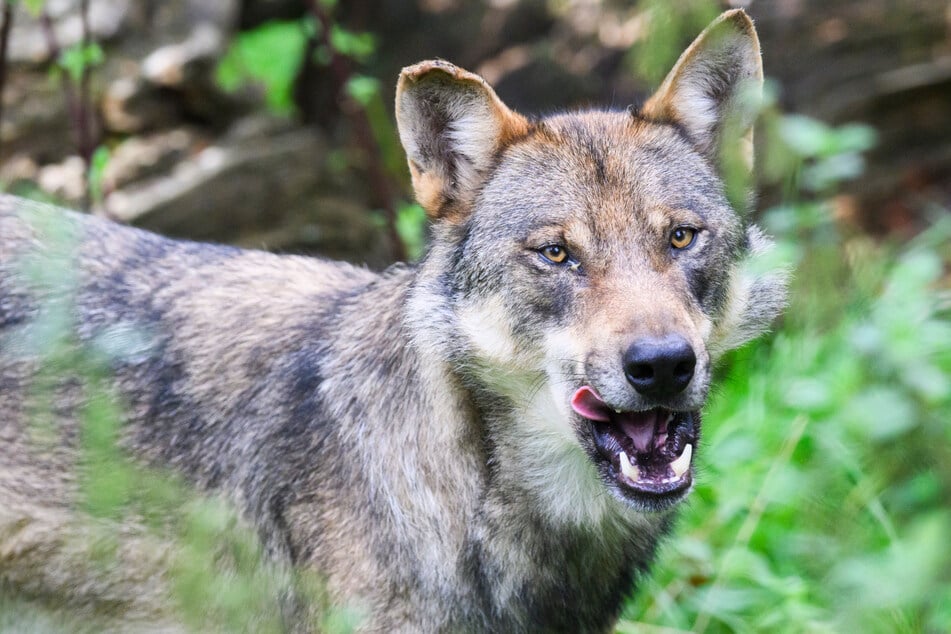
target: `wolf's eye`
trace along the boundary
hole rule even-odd
[[[688,227],[677,227],[672,233],[670,237],[670,243],[673,248],[680,250],[685,249],[691,245],[694,241],[696,236],[696,230]]]
[[[565,262],[568,258],[568,251],[561,245],[554,244],[552,245],[548,245],[539,249],[539,253],[548,261],[555,264],[560,264]]]

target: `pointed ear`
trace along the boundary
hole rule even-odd
[[[481,77],[443,61],[436,60],[423,62],[403,69],[398,83],[396,97],[396,117],[401,141],[406,152],[416,197],[431,218],[461,219],[468,211],[476,193],[498,150],[506,144],[528,132],[528,121],[505,106],[492,89]]]
[[[762,91],[763,77],[759,42],[752,21],[742,9],[726,11],[707,27],[685,51],[657,91],[644,106],[643,113],[647,118],[672,122],[682,126],[701,152],[718,166],[726,154],[737,156],[748,171],[753,167],[753,128]]]

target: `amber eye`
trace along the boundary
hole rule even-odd
[[[677,227],[672,233],[670,237],[670,243],[673,248],[679,250],[687,248],[694,242],[696,235],[696,230],[688,227]]]
[[[568,252],[563,246],[555,244],[556,245],[548,245],[540,249],[539,252],[545,259],[555,264],[560,264],[565,262],[568,257]]]

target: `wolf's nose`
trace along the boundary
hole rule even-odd
[[[655,398],[669,398],[683,391],[690,382],[694,374],[696,359],[694,351],[688,342],[680,335],[670,335],[662,338],[641,339],[633,343],[624,354],[623,360],[625,375],[630,384],[641,394]]]

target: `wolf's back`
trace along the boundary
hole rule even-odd
[[[106,390],[118,396],[123,447],[149,463],[170,465],[202,489],[215,489],[244,504],[241,513],[257,525],[268,549],[281,550],[288,541],[278,513],[303,486],[301,474],[323,477],[320,466],[333,467],[322,456],[333,455],[333,434],[308,433],[305,428],[332,429],[317,396],[328,358],[336,353],[333,341],[347,329],[336,315],[351,296],[380,278],[376,274],[344,264],[172,240],[96,218],[2,195],[0,199],[0,585],[52,594],[55,600],[96,618],[111,601],[125,619],[139,612],[143,621],[160,622],[164,545],[134,546],[151,540],[145,533],[128,542],[127,558],[116,566],[114,579],[107,570],[91,570],[96,558],[88,552],[94,541],[74,519],[78,490],[76,464],[81,458],[83,408],[90,394],[89,371],[107,377]]]

